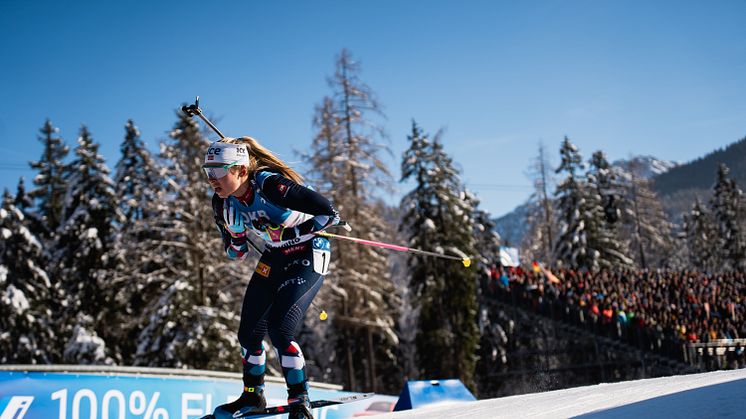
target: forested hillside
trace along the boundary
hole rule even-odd
[[[659,175],[654,178],[654,188],[660,195],[665,196],[673,194],[683,189],[710,189],[714,183],[718,165],[723,162],[730,168],[732,177],[739,185],[746,184],[746,136],[723,149],[719,149],[693,161],[673,168]]]
[[[681,221],[681,214],[689,210],[692,203],[698,198],[705,203],[711,195],[711,190],[716,181],[716,173],[720,164],[725,164],[730,170],[730,177],[739,185],[746,185],[746,136],[723,149],[719,149],[693,161],[675,167],[653,178],[653,189],[661,196],[664,209],[677,222]]]

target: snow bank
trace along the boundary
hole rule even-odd
[[[548,392],[477,401],[449,407],[430,407],[409,411],[396,412],[375,417],[380,418],[558,418],[576,417],[591,418],[618,418],[673,417],[677,419],[725,417],[742,417],[746,411],[746,369],[667,377],[581,387]]]

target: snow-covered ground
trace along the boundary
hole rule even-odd
[[[746,369],[667,377],[598,385],[479,401],[447,406],[429,406],[425,408],[382,415],[375,418],[467,418],[472,419],[495,418],[565,418],[569,417],[600,418],[672,418],[680,419],[730,417],[735,418],[746,418]]]

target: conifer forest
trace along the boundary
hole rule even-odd
[[[331,64],[328,91],[313,110],[314,133],[298,156],[306,183],[331,200],[355,236],[473,260],[469,267],[453,261],[333,240],[331,268],[299,334],[311,380],[341,384],[348,390],[396,394],[406,379],[459,378],[480,397],[565,387],[570,384],[689,371],[746,366],[742,346],[722,361],[693,359],[687,345],[709,342],[741,342],[746,336],[746,201],[742,191],[746,154],[733,161],[723,161],[696,176],[698,191],[672,207],[660,193],[688,176],[652,178],[639,162],[610,163],[603,150],[580,150],[568,136],[540,146],[529,171],[535,189],[520,221],[526,233],[519,242],[507,243],[496,230],[494,218],[462,181],[460,167],[445,144],[446,132],[412,122],[410,132],[386,133],[383,109],[373,88],[362,80],[360,62],[346,49]],[[62,133],[53,124],[53,112],[25,142],[36,136],[44,151],[31,165],[36,177],[19,180],[16,191],[4,190],[0,220],[0,360],[4,364],[101,364],[240,371],[241,357],[236,334],[244,290],[257,264],[256,254],[243,261],[231,261],[224,253],[210,203],[212,193],[201,167],[211,132],[177,108],[168,134],[155,153],[146,147],[135,120],[124,121],[119,157],[106,161],[92,132],[82,125],[78,133]],[[386,166],[387,135],[408,139],[398,168]],[[501,263],[501,245],[519,248],[520,267]],[[405,189],[397,206],[386,201],[396,188]],[[282,373],[270,350],[269,374]]]

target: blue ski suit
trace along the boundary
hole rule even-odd
[[[268,334],[281,362],[283,372],[291,396],[308,391],[303,354],[294,337],[312,300],[320,288],[329,265],[330,247],[328,239],[313,234],[339,222],[338,213],[329,201],[321,195],[278,174],[261,170],[250,177],[248,193],[239,198],[233,196],[223,199],[214,193],[212,200],[215,222],[221,234],[226,254],[233,259],[244,259],[249,251],[248,234],[264,240],[264,249],[244,295],[238,337],[242,350],[244,384],[248,388],[263,385],[266,360],[266,354],[262,343],[264,336]],[[232,234],[226,227],[222,209],[227,205],[233,206],[245,220],[246,232],[240,235]]]

